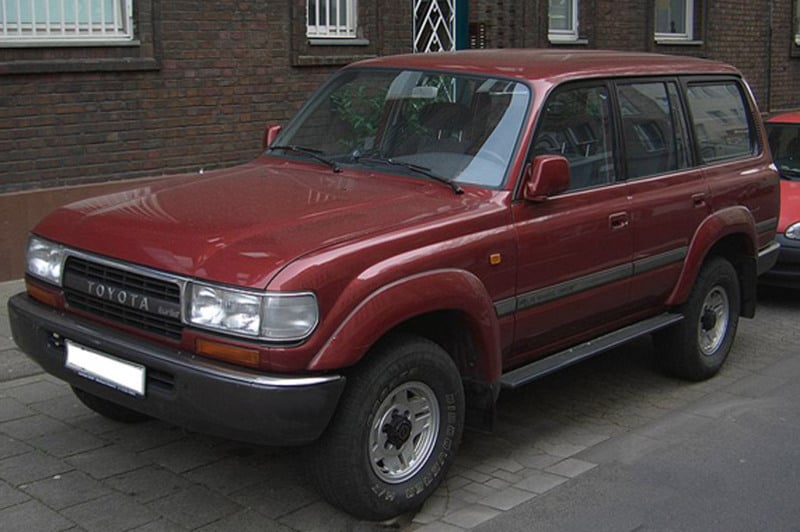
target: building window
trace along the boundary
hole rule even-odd
[[[682,40],[689,41],[693,39],[693,24],[694,0],[656,0],[655,5],[655,36],[657,40],[674,40],[678,41]]]
[[[356,38],[357,0],[307,0],[307,36],[315,38]]]
[[[560,42],[576,41],[578,38],[578,0],[549,0],[548,19],[548,37],[551,42]]]
[[[800,46],[800,0],[797,0],[795,7],[795,32],[794,39],[795,45]]]
[[[112,44],[133,40],[132,7],[132,0],[0,0],[0,46],[31,45],[77,45]]]

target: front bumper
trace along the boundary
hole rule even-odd
[[[292,445],[308,443],[318,438],[327,426],[334,412],[345,383],[343,376],[286,377],[266,374],[213,361],[108,328],[40,304],[25,294],[18,294],[8,301],[10,322],[13,336],[20,348],[47,372],[78,388],[120,405],[195,431],[253,443],[271,445]],[[65,339],[116,358],[143,365],[146,369],[145,396],[133,396],[88,379],[65,367]]]
[[[772,268],[762,275],[759,279],[762,284],[778,286],[800,288],[800,241],[789,239],[782,234],[780,234],[775,238],[780,245],[780,250],[776,262]]]

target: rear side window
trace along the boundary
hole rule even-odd
[[[756,152],[756,142],[744,96],[738,83],[734,81],[721,82],[693,83],[688,86],[687,98],[692,120],[701,163],[709,163],[751,155]]]
[[[620,111],[628,177],[635,178],[664,173],[689,167],[688,145],[686,138],[686,127],[681,111],[676,83],[671,82],[648,82],[619,85],[617,89]]]

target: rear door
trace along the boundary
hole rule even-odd
[[[709,191],[701,169],[693,165],[686,117],[677,79],[649,79],[618,80],[615,84],[621,128],[623,163],[630,196],[630,211],[634,250],[631,290],[634,309],[647,313],[656,313],[677,282],[689,244],[698,226],[710,214]]]

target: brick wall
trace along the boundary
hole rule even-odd
[[[137,44],[130,46],[74,48],[0,48],[0,196],[25,192],[22,214],[11,197],[0,203],[0,242],[17,242],[47,207],[75,194],[65,192],[78,184],[111,183],[142,177],[226,166],[251,159],[259,153],[264,125],[285,122],[314,89],[337,68],[355,59],[409,51],[412,47],[412,0],[360,0],[358,43],[355,47],[312,44],[305,36],[305,0],[223,0],[201,3],[185,0],[134,0]],[[654,0],[579,0],[580,43],[554,46],[547,39],[547,0],[469,0],[471,28],[482,27],[487,48],[560,46],[652,51],[715,58],[735,64],[748,77],[763,112],[800,108],[800,47],[793,43],[796,0],[695,0],[694,43],[677,46],[654,42],[653,35]],[[0,279],[20,275],[18,256],[0,260]],[[769,23],[770,6],[773,10],[771,34]],[[75,189],[88,194],[94,187]]]

